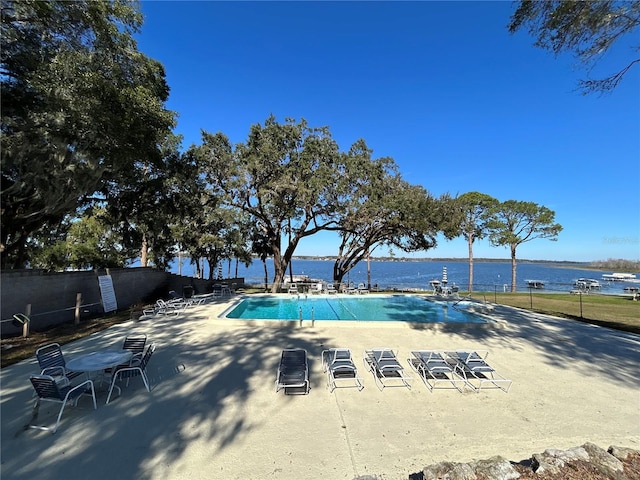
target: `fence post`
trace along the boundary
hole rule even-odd
[[[583,318],[583,313],[582,296],[582,291],[579,292],[580,311],[580,318]]]
[[[76,297],[75,314],[74,325],[79,325],[80,321],[80,310],[82,302],[82,295],[81,293],[77,293]]]
[[[29,328],[30,321],[29,321],[31,314],[31,304],[27,304],[25,308],[25,315],[27,320],[23,324],[23,338],[28,338],[29,334]]]

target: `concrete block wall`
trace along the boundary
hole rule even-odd
[[[74,320],[75,316],[76,294],[82,294],[81,318],[91,318],[104,314],[98,280],[99,275],[111,274],[114,289],[119,310],[128,310],[132,305],[153,303],[157,298],[168,298],[170,289],[182,295],[184,285],[193,287],[195,293],[205,293],[211,291],[213,281],[181,276],[146,267],[137,268],[113,269],[97,271],[81,271],[50,273],[39,270],[4,270],[0,272],[0,307],[1,313],[0,334],[4,336],[19,334],[22,328],[13,324],[12,319],[15,313],[25,313],[26,304],[31,304],[31,330],[36,331],[43,330],[53,325]],[[243,283],[243,279],[229,279],[224,282]]]

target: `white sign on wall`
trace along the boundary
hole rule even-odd
[[[102,302],[105,313],[108,312],[117,310],[117,302],[115,292],[113,285],[112,278],[110,275],[103,275],[98,277],[100,290],[101,292]]]

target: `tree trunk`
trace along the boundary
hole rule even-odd
[[[141,266],[143,267],[147,267],[148,265],[148,243],[146,234],[143,233],[141,249],[140,255],[141,261]]]
[[[516,292],[516,245],[512,244],[511,247],[511,253],[512,273],[511,288],[511,292],[514,293]]]
[[[274,268],[275,272],[274,277],[274,282],[272,286],[272,293],[277,293],[280,286],[284,281],[284,277],[286,273],[286,270],[290,263],[300,238],[297,234],[290,239],[286,249],[283,254],[280,247],[280,236],[277,237],[277,241],[272,242]],[[299,226],[302,232],[306,228],[306,224],[304,223]]]
[[[268,270],[267,266],[266,257],[262,259],[262,261],[264,269],[264,279],[265,291],[269,290],[268,289]]]
[[[469,278],[468,289],[469,295],[472,291],[473,285],[473,244],[474,238],[471,236],[469,236],[468,241],[469,264]]]
[[[272,293],[277,293],[281,284],[282,284],[284,280],[284,276],[286,272],[286,264],[283,259],[281,252],[279,248],[274,248],[273,251],[274,275],[274,278],[271,290]]]
[[[196,278],[202,278],[202,277],[200,269],[200,260],[199,258],[195,260],[195,266],[196,270],[195,275],[196,273]]]

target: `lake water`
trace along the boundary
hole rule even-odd
[[[428,282],[435,279],[442,280],[443,266],[447,269],[448,285],[456,284],[466,291],[468,283],[468,261],[370,261],[371,285],[377,285],[382,289],[415,289],[432,290]],[[639,283],[617,282],[606,282],[602,280],[602,274],[611,272],[585,269],[547,264],[522,262],[517,264],[517,291],[528,291],[527,280],[537,280],[545,283],[544,291],[566,292],[572,289],[575,281],[579,278],[591,278],[600,281],[601,293],[622,294],[624,287],[632,286],[639,287]],[[476,262],[474,264],[474,291],[509,291],[511,282],[511,265],[510,261],[500,262]],[[331,281],[333,274],[333,261],[292,259],[292,270],[294,275],[306,275],[312,279]],[[247,284],[259,285],[264,284],[264,268],[261,261],[255,260],[248,268],[241,264],[237,268],[237,277],[243,277]],[[361,262],[344,278],[344,282],[363,283],[367,284],[367,262]],[[230,271],[226,262],[223,267],[222,274],[223,278],[236,277],[236,264],[232,262]],[[182,266],[182,275],[194,276],[194,266],[185,261]],[[267,259],[268,281],[272,282],[274,273],[272,260]],[[174,264],[171,272],[178,273],[178,266]]]

